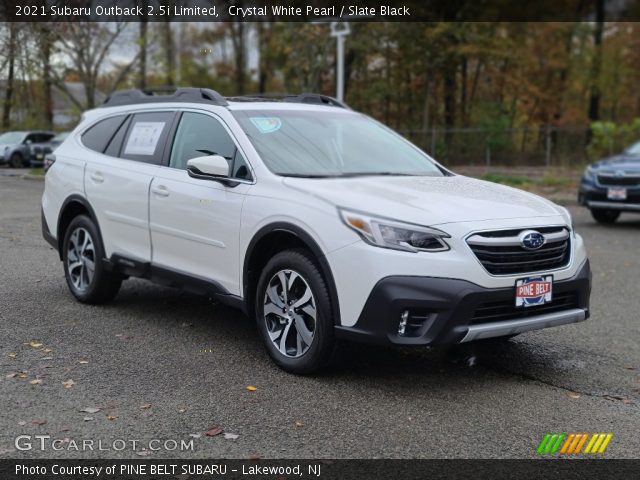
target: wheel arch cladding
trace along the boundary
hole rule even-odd
[[[74,218],[83,214],[89,216],[94,223],[100,237],[99,241],[102,241],[102,237],[97,218],[90,204],[84,198],[79,195],[72,195],[64,201],[61,210],[60,208],[61,213],[58,220],[57,231],[58,251],[60,259],[62,260],[62,253],[64,236],[69,225]]]
[[[261,271],[271,257],[277,253],[288,249],[303,248],[310,251],[326,282],[331,298],[332,311],[335,323],[340,324],[340,314],[339,301],[336,287],[331,270],[323,251],[311,235],[299,227],[285,222],[279,222],[262,227],[254,236],[247,247],[243,268],[242,277],[243,292],[247,309],[251,316],[255,307],[254,303],[255,291]]]

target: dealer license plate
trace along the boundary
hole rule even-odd
[[[607,194],[607,198],[611,200],[626,200],[627,198],[627,189],[625,188],[609,188]]]
[[[530,277],[517,280],[515,286],[515,307],[527,307],[545,304],[552,301],[553,275],[543,275]]]

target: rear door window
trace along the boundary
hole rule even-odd
[[[174,112],[146,112],[133,115],[128,127],[121,150],[120,158],[138,161],[147,163],[160,164],[165,144],[171,124],[174,116]]]

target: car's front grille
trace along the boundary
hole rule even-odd
[[[613,175],[600,174],[598,177],[598,184],[605,186],[620,186],[635,187],[640,186],[640,175],[635,175],[617,176]]]
[[[468,245],[488,272],[495,275],[508,275],[530,273],[556,269],[566,266],[570,260],[571,250],[569,229],[563,227],[546,227],[533,230],[544,235],[545,239],[543,246],[535,250],[524,249],[521,240],[522,233],[530,229],[507,230],[474,234],[466,240]]]
[[[477,307],[471,321],[472,324],[478,324],[508,320],[515,320],[537,315],[556,312],[575,308],[579,308],[579,300],[578,293],[574,291],[553,294],[553,298],[551,302],[539,306],[521,307],[515,307],[515,299],[497,301],[484,303]]]

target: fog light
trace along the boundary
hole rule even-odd
[[[401,314],[401,319],[399,323],[398,332],[399,335],[404,335],[405,333],[406,328],[409,316],[409,312],[410,311],[406,310]]]

